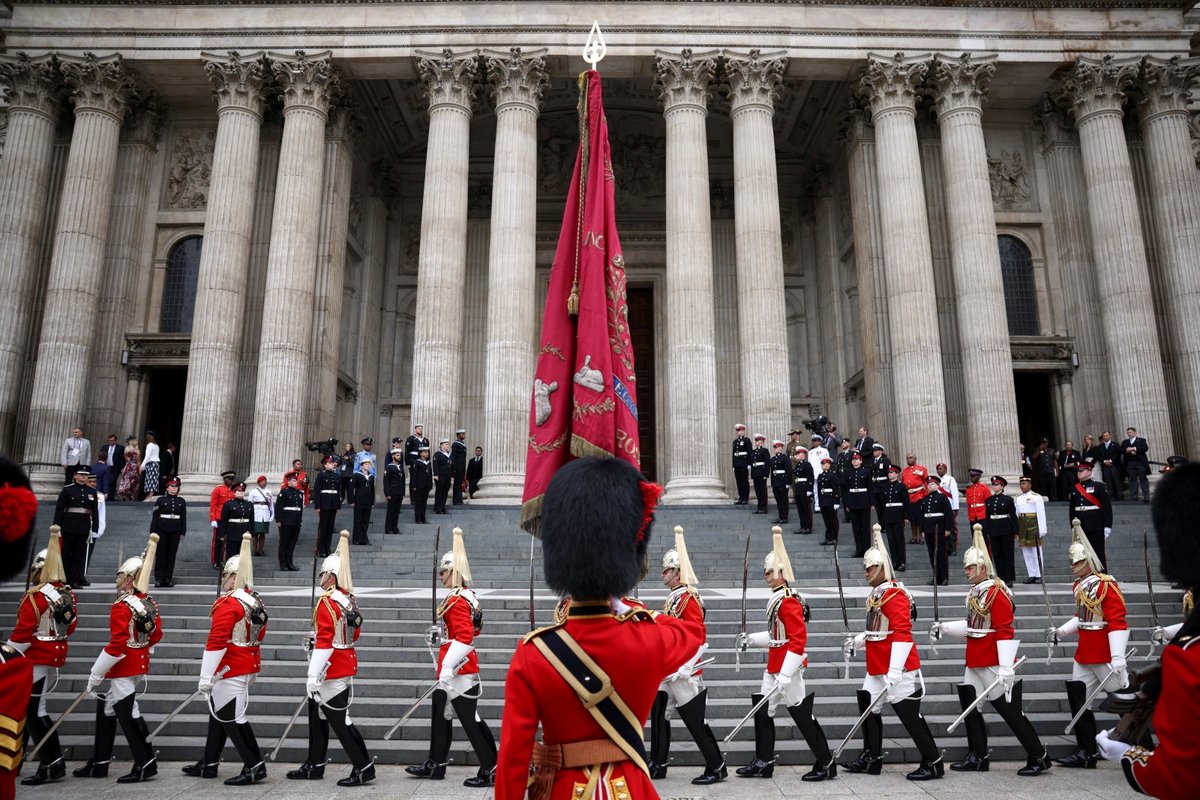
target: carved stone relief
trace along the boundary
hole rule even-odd
[[[988,165],[992,196],[995,209],[1009,210],[1028,206],[1031,196],[1029,181],[1029,170],[1023,153],[1019,150],[1001,150],[998,156],[988,155]]]
[[[211,128],[197,128],[175,129],[167,184],[166,207],[177,209],[198,209],[206,206],[211,174],[216,131]]]

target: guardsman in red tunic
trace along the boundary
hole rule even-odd
[[[246,715],[252,687],[261,668],[260,644],[265,634],[268,616],[262,601],[254,590],[251,535],[247,533],[243,537],[239,554],[228,558],[222,570],[221,594],[210,609],[210,631],[202,658],[198,689],[207,696],[209,712],[208,731],[203,759],[181,769],[184,774],[192,777],[215,778],[226,737],[232,741],[244,766],[239,774],[225,781],[225,785],[248,785],[265,779],[267,772],[259,745]]]
[[[704,773],[691,781],[696,785],[711,785],[727,777],[725,761],[714,734],[706,722],[707,689],[703,680],[703,669],[696,666],[707,645],[695,653],[695,658],[683,664],[678,671],[663,681],[652,708],[650,721],[651,733],[649,770],[652,779],[666,777],[671,741],[668,707],[674,708],[692,736],[705,762]],[[675,548],[667,551],[662,558],[662,581],[670,591],[663,609],[663,614],[704,625],[706,611],[696,586],[698,581],[690,563],[682,526],[675,529]]]
[[[443,780],[452,739],[452,714],[457,716],[480,763],[477,774],[463,781],[465,786],[478,788],[494,785],[497,754],[495,739],[487,723],[478,716],[477,709],[482,690],[474,639],[482,629],[482,610],[475,594],[470,588],[471,575],[461,528],[454,528],[452,550],[443,555],[439,567],[440,582],[451,591],[436,610],[440,622],[429,630],[431,647],[439,647],[436,661],[437,687],[433,692],[429,755],[423,764],[407,767],[405,772],[416,777]]]
[[[210,495],[209,517],[212,530],[212,540],[210,560],[214,569],[220,566],[220,557],[221,549],[218,539],[218,530],[222,513],[225,503],[234,498],[233,486],[236,480],[236,473],[230,469],[221,473],[222,483],[214,488]]]
[[[969,471],[969,482],[964,492],[966,501],[968,522],[971,524],[982,523],[986,516],[986,501],[991,492],[987,484],[981,482],[982,470],[972,467]]]
[[[629,607],[617,599],[633,589],[644,573],[654,508],[662,488],[644,481],[638,470],[620,459],[584,457],[569,462],[557,471],[544,494],[540,527],[546,583],[554,592],[572,597],[566,621],[529,633],[516,649],[507,674],[504,712],[495,794],[497,800],[522,800],[526,796],[531,758],[537,768],[529,795],[532,800],[655,800],[658,795],[648,774],[641,732],[660,683],[694,658],[706,639],[703,624]],[[535,747],[535,733],[542,724],[542,742]],[[606,680],[612,692],[601,692]]]
[[[1111,730],[1102,731],[1095,740],[1105,759],[1119,762],[1131,787],[1138,792],[1164,800],[1190,800],[1197,795],[1195,768],[1200,761],[1200,736],[1196,736],[1196,721],[1200,715],[1200,615],[1192,613],[1163,650],[1161,662],[1161,690],[1151,720],[1159,744],[1152,750],[1118,741]],[[1152,512],[1160,555],[1160,571],[1166,579],[1176,581],[1195,592],[1200,586],[1200,549],[1196,534],[1196,521],[1200,516],[1200,464],[1190,463],[1171,470],[1159,483],[1152,501]]]
[[[813,715],[814,694],[805,692],[804,674],[807,664],[806,650],[808,607],[800,593],[788,584],[796,579],[783,542],[782,530],[777,527],[773,529],[773,550],[764,559],[764,580],[773,591],[767,606],[768,629],[751,634],[740,634],[736,646],[743,651],[750,646],[770,649],[759,692],[751,695],[752,708],[770,694],[769,700],[758,708],[754,718],[756,755],[752,763],[736,770],[740,777],[772,778],[775,761],[775,730],[772,715],[779,705],[784,705],[804,737],[816,760],[813,769],[800,777],[804,782],[821,781],[836,777],[836,768],[823,729]]]
[[[17,620],[7,644],[24,655],[33,666],[32,692],[26,713],[27,729],[34,744],[40,741],[53,725],[47,711],[47,699],[58,679],[58,671],[65,663],[68,652],[68,637],[76,630],[77,622],[77,598],[67,585],[61,555],[61,535],[56,525],[52,526],[48,547],[37,554],[32,562],[31,587],[23,597],[18,609]],[[36,773],[21,780],[22,785],[39,785],[60,780],[66,776],[65,761],[56,731],[38,752],[39,762]]]
[[[136,693],[139,681],[150,670],[150,649],[162,639],[162,622],[157,602],[147,593],[156,555],[158,535],[151,533],[145,554],[125,560],[118,570],[115,585],[118,596],[110,610],[110,640],[98,655],[90,671],[86,687],[93,692],[105,679],[109,680],[109,689],[97,703],[93,755],[84,766],[73,770],[74,777],[107,778],[118,721],[134,758],[131,771],[118,779],[118,783],[134,783],[148,780],[157,774],[156,756],[148,741],[149,728],[138,707]]]
[[[905,775],[908,780],[923,781],[943,778],[945,765],[926,721],[920,714],[920,702],[924,689],[919,657],[912,637],[913,599],[903,584],[895,579],[891,561],[879,525],[874,525],[872,534],[874,544],[863,556],[866,580],[872,588],[866,603],[866,631],[846,640],[844,647],[851,655],[864,641],[866,648],[866,677],[857,697],[860,713],[872,708],[863,725],[864,752],[856,759],[841,765],[850,772],[880,774],[882,767],[882,701],[890,703],[914,742],[922,758],[919,768]]]
[[[374,764],[361,733],[350,717],[351,684],[358,667],[355,644],[360,635],[363,619],[354,596],[350,559],[349,531],[343,529],[335,551],[322,561],[319,577],[323,593],[313,612],[312,650],[307,671],[309,739],[306,759],[300,767],[287,773],[287,778],[294,780],[318,780],[323,779],[328,745],[328,730],[332,727],[353,767],[348,776],[337,781],[337,785],[347,787],[364,785],[375,778]]]
[[[908,452],[906,456],[906,467],[902,470],[901,481],[908,491],[910,520],[912,532],[910,543],[924,543],[925,536],[921,526],[921,518],[918,509],[920,502],[928,493],[927,484],[929,473],[927,468],[917,463],[917,459],[914,453]]]
[[[1047,629],[1047,640],[1057,645],[1061,639],[1077,635],[1079,639],[1074,658],[1072,679],[1066,683],[1069,706],[1073,715],[1079,713],[1098,686],[1107,691],[1118,691],[1129,684],[1126,653],[1129,636],[1124,598],[1115,579],[1103,572],[1099,559],[1076,519],[1073,529],[1073,539],[1068,551],[1075,580],[1073,590],[1077,613],[1060,627]],[[1094,714],[1089,708],[1082,713],[1074,728],[1077,746],[1070,756],[1055,759],[1055,763],[1068,768],[1095,768],[1098,757],[1095,739],[1097,732]]]
[[[964,680],[957,688],[961,706],[964,711],[999,678],[999,682],[988,694],[988,700],[1009,726],[1027,752],[1027,764],[1016,773],[1022,776],[1037,776],[1051,767],[1046,750],[1031,723],[1022,710],[1022,681],[1015,678],[1014,665],[1020,642],[1014,638],[1014,604],[1010,589],[1001,579],[993,575],[994,568],[985,543],[981,524],[972,525],[973,543],[963,554],[965,576],[973,585],[966,597],[966,619],[932,623],[930,638],[936,641],[945,636],[966,640]],[[987,726],[978,707],[964,719],[968,743],[968,753],[964,759],[949,766],[956,771],[988,771]]]

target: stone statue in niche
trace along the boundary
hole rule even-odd
[[[994,206],[1000,209],[1008,210],[1028,204],[1031,196],[1028,177],[1028,170],[1022,153],[1018,150],[1001,152],[999,157],[988,156],[989,175]]]
[[[211,162],[215,141],[215,132],[210,129],[204,135],[204,141],[201,146],[193,142],[194,132],[182,132],[178,134],[173,151],[174,158],[170,168],[168,182],[168,207],[186,209],[202,208],[206,205],[212,166]]]

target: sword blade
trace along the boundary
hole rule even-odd
[[[748,560],[750,544],[750,536],[747,535],[744,552],[743,565],[743,574],[741,604],[740,615],[740,627],[739,631],[741,636],[745,636],[747,629],[747,603],[748,581]],[[740,673],[741,652],[740,648],[735,648],[735,671]]]
[[[981,706],[986,700],[991,691],[1001,682],[1001,678],[997,677],[961,714],[958,718],[951,723],[947,730],[947,733],[953,733],[958,727],[973,711]],[[1013,665],[1014,672],[1018,668],[1026,661],[1027,657],[1023,656]]]
[[[187,706],[192,702],[201,694],[201,690],[199,688],[188,697],[167,715],[157,727],[151,732],[147,738],[148,741],[154,739],[157,734]],[[216,674],[218,680],[231,669],[227,664],[219,670]]]
[[[1034,548],[1038,566],[1039,574],[1041,578],[1039,582],[1043,595],[1048,620],[1048,624],[1051,629],[1055,627],[1046,585],[1046,577],[1044,573],[1041,542],[1039,537],[1038,545]],[[1047,641],[1047,664],[1049,664],[1053,656],[1053,641]]]
[[[441,525],[439,524],[436,529],[435,534],[433,568],[431,582],[431,614],[432,624],[436,625],[438,621],[437,616],[437,609],[438,605],[437,596],[437,587],[439,574],[440,554],[440,533]]]
[[[741,729],[774,694],[778,693],[782,688],[781,684],[776,683],[770,691],[760,699],[723,740],[723,743],[728,743]]]
[[[87,688],[79,693],[67,708],[47,731],[44,735],[26,755],[25,760],[31,762],[41,748],[53,735],[66,719],[78,706],[90,692]]]
[[[1069,722],[1064,731],[1064,734],[1071,734],[1075,726],[1084,714],[1090,707],[1092,703],[1103,689],[1106,682],[1116,671],[1115,666],[1110,666],[1109,670],[1103,680],[1099,681],[1096,687],[1087,697],[1082,705]],[[1136,648],[1131,648],[1126,654],[1127,661],[1137,653]]]
[[[295,724],[301,711],[307,706],[310,698],[306,696],[302,700],[291,717],[288,724],[283,731],[275,746],[269,755],[268,759],[274,761],[292,728]]]
[[[881,698],[887,693],[886,687],[872,697],[870,702],[865,710],[856,721],[839,745],[832,757],[829,763],[834,763],[843,751],[850,740],[857,732],[861,727],[868,715]]]
[[[529,575],[529,623],[530,631],[534,630],[536,626],[534,600],[534,577],[535,537],[531,535],[530,540]]]
[[[382,738],[389,741],[396,731],[401,727],[404,722],[408,720],[417,709],[421,707],[426,699],[435,691],[439,684],[435,682],[427,688],[423,694],[415,701],[398,721]]]
[[[1143,548],[1145,568],[1147,585],[1152,613],[1153,621],[1156,627],[1160,627],[1159,618],[1152,582],[1152,575],[1148,545],[1148,534],[1143,530]]]

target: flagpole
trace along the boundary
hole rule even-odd
[[[606,57],[607,47],[597,20],[593,24],[583,49],[583,60],[590,65],[591,69],[598,71],[598,63]]]

